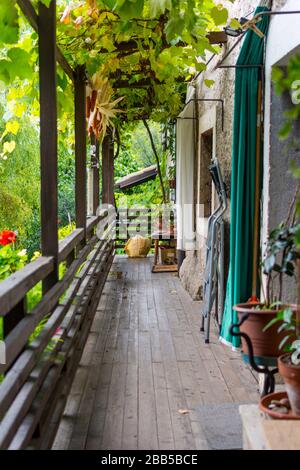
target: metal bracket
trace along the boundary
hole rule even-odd
[[[258,366],[255,361],[254,357],[254,353],[252,343],[250,338],[247,334],[240,331],[240,328],[243,324],[249,317],[250,313],[247,313],[242,315],[240,320],[238,324],[233,324],[230,328],[230,334],[234,337],[238,337],[244,339],[247,345],[248,353],[248,360],[250,365],[254,371],[265,376],[264,380],[263,391],[261,396],[263,397],[274,392],[275,388],[275,375],[279,372],[278,368],[270,369],[269,366]]]
[[[217,102],[221,103],[222,123],[222,131],[224,131],[225,114],[224,107],[224,100],[222,99],[198,99],[192,98],[194,99],[190,99],[185,105],[182,111],[192,102]],[[178,120],[198,120],[198,118],[197,117],[187,118],[182,118],[179,116],[175,119]]]

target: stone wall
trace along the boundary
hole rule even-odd
[[[199,122],[201,122],[202,118],[214,114],[216,115],[214,130],[214,149],[213,154],[219,160],[228,192],[228,210],[225,216],[225,229],[226,239],[225,254],[226,266],[228,266],[229,252],[229,235],[230,201],[231,162],[232,154],[232,136],[234,101],[234,92],[235,68],[221,69],[216,67],[238,39],[234,38],[229,38],[228,44],[223,47],[222,53],[211,60],[207,70],[199,76],[196,82],[196,94],[198,99],[222,99],[224,103],[224,127],[222,130],[222,120],[221,103],[207,102],[209,103],[198,102],[198,112]],[[183,285],[190,294],[194,300],[202,300],[203,273],[205,268],[206,250],[206,240],[205,235],[198,236],[197,242],[197,250],[192,252],[187,252],[185,261],[184,261],[180,271],[180,275]],[[258,4],[258,0],[236,0],[234,4],[228,1],[223,2],[230,12],[230,17],[252,16],[254,10]],[[241,45],[240,43],[225,61],[223,65],[234,65],[240,52]],[[198,152],[195,160],[195,172],[199,173],[199,163],[201,148],[199,136],[206,129],[199,127],[197,146]],[[286,0],[273,0],[272,9],[274,10],[279,9],[285,5]],[[213,80],[215,82],[212,88],[208,88],[205,84],[206,79]],[[210,56],[206,58],[209,60]]]

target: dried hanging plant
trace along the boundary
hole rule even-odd
[[[100,74],[96,73],[92,78],[92,82],[90,88],[88,86],[86,102],[87,107],[86,112],[88,123],[88,130],[90,135],[94,134],[99,141],[102,142],[105,136],[108,127],[114,128],[113,120],[117,114],[123,112],[123,111],[114,107],[124,98],[120,97],[112,102],[113,90],[109,83],[107,78],[102,78]]]

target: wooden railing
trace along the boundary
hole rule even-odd
[[[30,289],[48,276],[54,268],[54,260],[50,257],[40,257],[4,281],[0,285],[0,315],[3,319],[6,360],[0,371],[4,376],[0,389],[0,449],[50,448],[63,412],[67,396],[87,338],[93,319],[114,255],[114,222],[108,219],[108,213],[103,211],[97,216],[90,218],[85,229],[77,229],[59,243],[59,262],[65,262],[67,266],[64,276],[49,290],[43,295],[40,301],[29,314],[25,312],[26,295]],[[107,225],[105,238],[99,239],[95,233],[97,223]],[[37,330],[42,321],[44,325]],[[31,340],[33,332],[36,336]]]

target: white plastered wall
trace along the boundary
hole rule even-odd
[[[195,106],[194,101],[195,95],[195,91],[194,87],[190,86],[187,93],[186,105],[177,122],[177,127],[176,132],[177,136],[176,151],[176,172],[177,176],[176,199],[177,225],[177,249],[186,251],[195,249],[194,223],[193,216],[193,180],[194,170],[195,148]]]
[[[199,123],[199,135],[201,140],[201,135],[212,129],[213,131],[213,151],[212,158],[216,158],[216,143],[217,121],[217,109],[215,105],[210,109],[200,116]],[[205,244],[207,236],[208,226],[208,218],[203,217],[203,208],[199,205],[197,205],[196,216],[196,230],[197,250],[201,249]],[[198,150],[199,154],[197,161],[198,165],[197,170],[197,204],[199,204],[200,198],[200,181],[201,175],[200,164],[202,156],[201,153],[201,143]],[[214,191],[212,196],[212,209],[215,206],[214,201]]]

